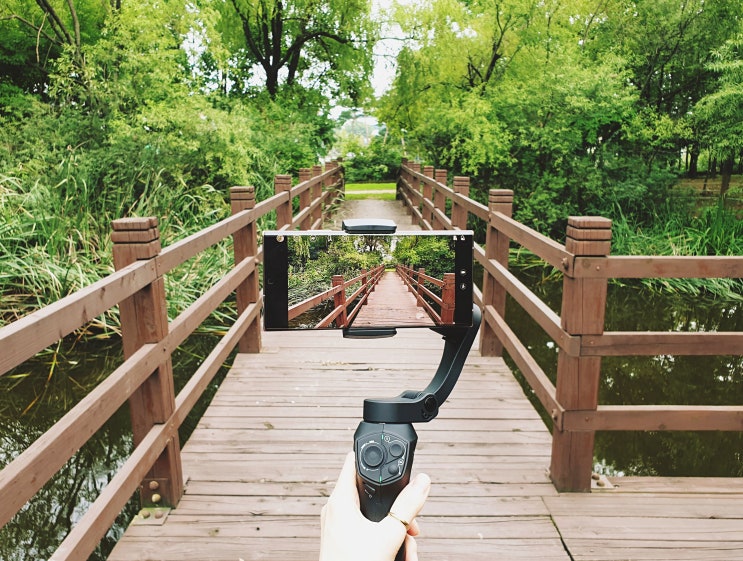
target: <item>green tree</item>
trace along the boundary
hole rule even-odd
[[[370,0],[232,0],[219,8],[222,14],[218,28],[236,56],[234,60],[235,88],[242,89],[244,83],[259,80],[272,98],[276,98],[282,88],[291,88],[296,85],[321,90],[333,97],[358,102],[369,94],[369,79],[373,66],[372,49],[377,37],[377,24],[370,19]],[[238,43],[234,27],[235,23],[240,27],[242,37]]]
[[[91,0],[40,0],[33,2],[29,0],[7,0],[0,9],[0,76],[28,91],[41,93],[48,82],[49,73],[54,61],[65,52],[72,64],[73,76],[82,86],[86,86],[85,79],[87,73],[84,49],[98,39],[107,16],[113,8],[106,2]]]
[[[714,60],[710,65],[710,69],[720,74],[720,87],[700,100],[695,107],[695,118],[701,131],[702,140],[716,153],[720,155],[722,175],[720,196],[724,197],[729,187],[735,160],[743,153],[743,64],[743,32],[730,39],[719,49],[714,52]]]
[[[696,174],[699,152],[698,135],[689,129],[688,118],[696,102],[716,88],[716,72],[710,65],[713,54],[739,27],[743,6],[740,0],[721,0],[714,2],[699,0],[642,2],[634,0],[623,0],[604,3],[603,20],[592,26],[585,49],[598,61],[609,52],[616,53],[625,60],[631,82],[638,94],[638,108],[645,116],[646,138],[668,138],[669,124],[676,130],[662,150],[659,142],[646,154],[646,160],[662,158],[671,165],[677,164],[682,147],[689,153],[688,170],[690,176]]]

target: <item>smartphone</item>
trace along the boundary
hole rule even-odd
[[[469,326],[472,322],[472,290],[473,232],[467,230],[398,232],[391,234],[364,234],[319,230],[315,231],[265,231],[263,237],[264,326],[266,330],[311,329],[393,329],[411,327]]]

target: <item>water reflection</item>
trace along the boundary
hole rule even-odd
[[[0,378],[0,469],[8,464],[47,430],[122,362],[120,342],[114,339],[81,342],[69,340]],[[132,452],[131,429],[128,408],[125,404],[91,439],[0,532],[0,560],[9,561],[48,559]],[[217,340],[213,337],[194,335],[173,356],[176,391],[181,389]],[[133,497],[90,559],[96,561],[105,559],[138,509],[138,499]],[[180,440],[186,441],[226,372],[224,367],[203,398],[181,427]]]
[[[743,405],[743,356],[673,356],[661,355],[652,357],[603,357],[599,403],[609,405],[675,404],[680,405]],[[595,450],[596,470],[609,474],[682,476],[743,476],[743,434],[735,432],[612,432],[597,432]],[[717,299],[662,294],[633,286],[610,285],[606,317],[606,331],[743,331],[743,310],[739,303]],[[509,323],[554,383],[557,360],[557,347],[513,300],[508,300],[506,315]],[[517,270],[518,277],[529,286],[554,310],[559,313],[561,283],[544,275],[539,269]],[[540,411],[547,424],[550,416]],[[542,409],[535,398],[531,398],[537,408]]]

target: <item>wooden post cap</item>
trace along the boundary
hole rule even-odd
[[[434,178],[437,183],[440,183],[445,185],[447,184],[447,180],[448,172],[446,169],[436,169],[434,172]]]
[[[602,256],[610,254],[611,244],[611,233],[612,221],[603,217],[599,217],[581,216],[583,217],[569,217],[568,222],[566,242],[565,246],[567,251],[575,255],[592,256]]]
[[[137,256],[136,259],[148,259],[158,254],[161,249],[160,237],[157,218],[153,217],[144,217],[142,218],[123,218],[112,221],[112,229],[111,240],[115,245],[128,244],[142,246],[136,251]]]
[[[274,181],[274,185],[276,192],[289,190],[291,189],[292,177],[291,175],[276,175]]]
[[[513,190],[503,189],[490,189],[488,194],[489,196],[489,204],[495,204],[504,203],[508,204],[513,203],[514,195]]]
[[[230,197],[232,201],[239,200],[255,200],[255,188],[252,186],[235,186],[230,188]]]

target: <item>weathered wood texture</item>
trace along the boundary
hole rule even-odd
[[[132,524],[108,561],[159,560],[316,560],[319,548],[319,513],[334,483],[360,417],[364,397],[396,395],[406,389],[421,389],[430,379],[438,362],[443,341],[429,329],[401,330],[395,338],[365,341],[342,339],[338,332],[306,333],[265,333],[262,353],[240,355],[203,418],[182,452],[187,493],[162,525]],[[473,350],[454,391],[434,422],[415,426],[420,437],[413,472],[424,471],[433,478],[432,494],[421,515],[420,559],[427,560],[496,560],[743,559],[743,518],[739,507],[743,492],[743,479],[694,479],[624,478],[616,488],[581,494],[557,494],[548,477],[551,436],[500,358],[482,357]]]
[[[319,549],[319,515],[352,442],[365,397],[396,395],[406,389],[422,389],[433,377],[444,344],[440,336],[427,329],[407,329],[388,339],[362,341],[342,338],[339,332],[305,333],[263,333],[264,348],[260,354],[240,355],[193,435],[183,448],[184,473],[187,478],[186,494],[162,526],[133,524],[115,549],[110,560],[257,559],[316,560]],[[541,497],[557,495],[545,471],[549,463],[550,435],[500,358],[482,358],[473,351],[456,388],[434,422],[415,426],[420,439],[413,470],[427,472],[436,483],[421,518],[423,535],[419,542],[421,559],[568,559]]]

